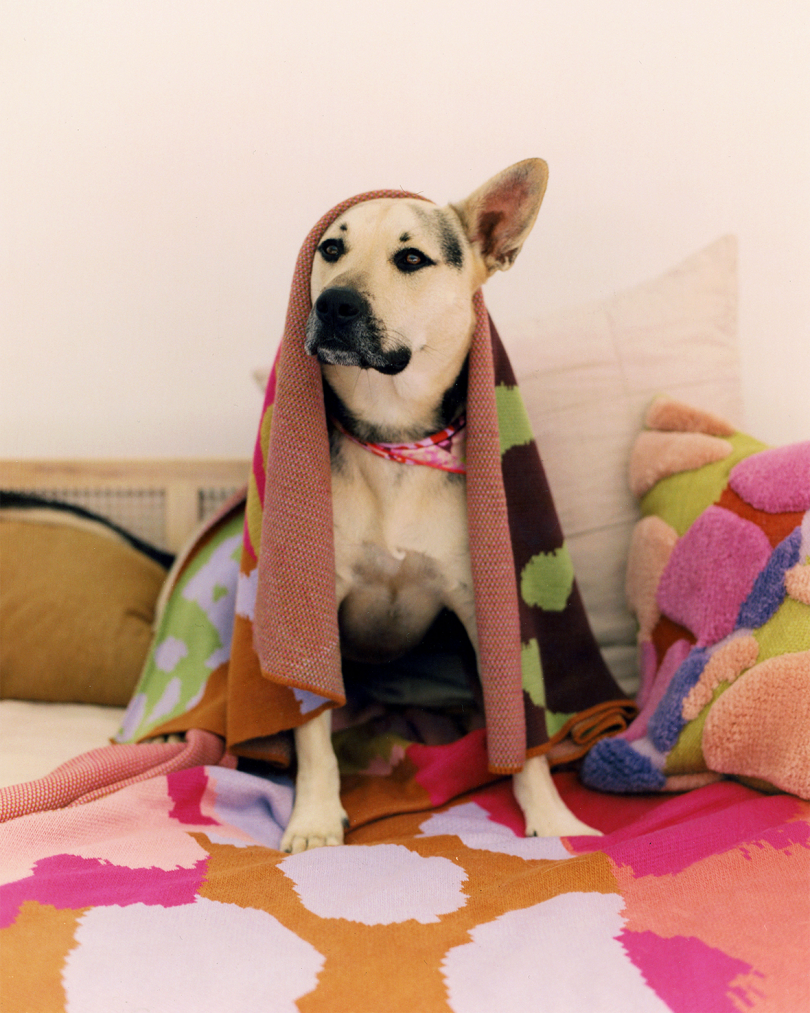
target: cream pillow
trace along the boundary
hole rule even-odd
[[[578,581],[599,645],[615,677],[631,693],[637,687],[636,624],[625,603],[624,584],[631,531],[640,514],[626,480],[630,451],[652,397],[664,391],[695,406],[716,412],[740,426],[742,405],[737,339],[736,238],[727,235],[695,254],[665,274],[611,298],[533,319],[495,321],[516,373],[575,566]]]

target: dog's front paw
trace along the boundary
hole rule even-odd
[[[537,819],[527,820],[525,833],[527,837],[534,836],[546,837],[591,836],[602,836],[602,832],[586,824],[571,813],[557,813],[550,814],[539,814]]]
[[[522,770],[514,775],[513,783],[515,796],[524,814],[526,826],[526,836],[555,837],[590,835],[601,836],[601,832],[584,823],[573,814],[563,801],[551,776],[547,758],[543,756],[536,756],[527,760]]]
[[[323,806],[296,806],[281,840],[280,849],[285,852],[295,854],[308,850],[321,847],[343,845],[344,831],[349,825],[348,816],[339,804],[335,807],[329,806],[329,811]]]

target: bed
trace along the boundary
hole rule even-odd
[[[571,809],[605,836],[525,839],[508,780],[487,773],[483,730],[455,738],[440,727],[410,741],[401,729],[378,734],[339,732],[344,804],[352,820],[346,846],[286,856],[277,849],[294,797],[289,776],[229,756],[215,736],[133,746],[133,701],[155,652],[173,597],[196,573],[167,570],[201,523],[226,543],[241,524],[238,490],[247,480],[249,461],[145,462],[0,462],[0,488],[91,511],[114,525],[43,503],[7,499],[2,513],[6,555],[11,524],[35,529],[14,574],[83,562],[56,596],[44,601],[58,578],[49,571],[31,619],[29,591],[18,592],[29,636],[12,669],[4,651],[0,783],[2,882],[3,1011],[98,1010],[447,1011],[778,1011],[810,1009],[810,755],[802,738],[810,696],[810,604],[806,596],[805,450],[797,451],[793,500],[770,505],[781,526],[769,544],[780,546],[795,529],[796,551],[780,570],[788,588],[768,620],[785,640],[767,658],[792,693],[790,711],[760,708],[752,725],[758,741],[794,741],[789,757],[772,749],[750,770],[720,747],[712,764],[694,742],[713,720],[721,747],[730,739],[712,713],[735,694],[729,680],[717,682],[664,754],[654,726],[676,681],[661,670],[702,648],[684,630],[692,614],[664,615],[655,594],[672,553],[687,552],[687,524],[667,550],[651,518],[673,531],[675,505],[700,498],[728,452],[710,441],[731,441],[738,459],[765,452],[762,444],[744,443],[736,338],[736,242],[725,236],[661,277],[605,301],[535,320],[499,321],[542,454],[592,627],[613,674],[627,692],[639,695],[644,733],[607,740],[580,771],[564,764],[554,776]],[[88,661],[87,639],[49,640],[77,626],[82,587],[106,588],[98,568],[135,574],[126,589],[104,590],[103,600],[127,621],[108,620]],[[678,422],[648,409],[662,390],[693,411]],[[43,530],[66,539],[68,548],[42,541]],[[223,602],[228,592],[218,576],[210,585]],[[727,431],[705,432],[719,420],[730,420]],[[155,704],[172,714],[165,692]],[[4,598],[18,593],[4,578]]]

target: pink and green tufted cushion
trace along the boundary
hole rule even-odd
[[[652,404],[631,456],[630,481],[643,512],[631,542],[627,581],[628,601],[639,623],[640,715],[625,733],[596,745],[583,765],[583,778],[590,786],[618,792],[682,790],[723,775],[748,778],[810,799],[810,441],[771,449],[741,433],[717,417],[663,397]]]

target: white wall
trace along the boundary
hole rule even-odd
[[[552,179],[538,225],[513,272],[490,283],[487,300],[494,315],[534,312],[611,293],[657,274],[725,232],[738,234],[741,254],[741,334],[749,429],[772,443],[810,437],[810,60],[810,7],[805,0],[494,0],[411,0],[406,5],[367,0],[273,2],[269,0],[1,0],[3,260],[0,456],[243,456],[251,451],[260,402],[250,371],[268,363],[281,330],[294,257],[310,225],[338,200],[366,189],[403,186],[442,201],[461,197],[505,165],[534,154],[549,160]]]

